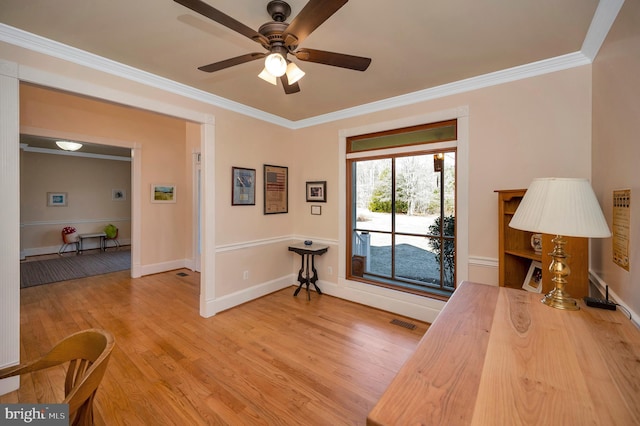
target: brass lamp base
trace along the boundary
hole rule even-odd
[[[553,275],[552,281],[556,287],[544,297],[541,302],[548,306],[558,309],[567,310],[579,310],[576,300],[571,298],[568,293],[564,291],[567,282],[566,278],[570,273],[570,269],[566,261],[567,255],[564,250],[564,246],[566,242],[561,235],[557,235],[552,241],[555,245],[552,253],[550,253],[553,259],[551,264],[548,269]]]
[[[548,306],[558,309],[567,310],[578,310],[580,309],[575,299],[569,297],[569,295],[565,292],[556,288],[547,294],[541,301],[543,303]]]

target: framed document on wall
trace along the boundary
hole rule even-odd
[[[241,205],[255,205],[255,186],[256,170],[254,169],[241,168],[237,167],[232,167],[232,206]]]
[[[269,165],[264,165],[264,214],[269,214],[288,213],[288,167]]]

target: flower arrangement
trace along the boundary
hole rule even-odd
[[[75,233],[76,232],[76,228],[71,226],[67,226],[62,229],[62,233],[66,235]]]

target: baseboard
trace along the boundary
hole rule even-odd
[[[267,282],[224,296],[210,300],[206,302],[206,316],[208,317],[220,312],[226,310],[266,295],[290,286],[296,279],[294,273],[286,276]]]
[[[186,268],[188,261],[187,259],[180,259],[176,260],[146,265],[140,265],[139,272],[141,276],[149,275],[166,272],[173,270],[179,269]]]
[[[44,255],[57,254],[63,244],[52,246],[36,247],[23,249],[19,252],[22,260],[26,257]],[[97,239],[88,239],[83,245],[83,250],[99,249],[100,245]],[[131,244],[131,239],[118,239],[118,240],[121,246],[127,246]],[[66,248],[65,253],[75,251],[75,245],[68,245]],[[108,248],[110,249],[114,247],[113,243],[109,243]]]
[[[622,307],[621,311],[625,312],[625,315],[629,315],[631,321],[636,327],[640,329],[640,316],[627,305],[613,290],[609,289],[609,298]],[[601,298],[606,294],[607,283],[598,275],[592,271],[589,271],[589,280],[592,285],[602,294],[596,297]]]
[[[340,285],[330,282],[320,281],[319,285],[322,292],[336,297],[372,307],[389,312],[427,322],[432,324],[446,303],[443,301],[439,300],[369,285],[342,279]]]
[[[3,395],[7,393],[12,392],[20,388],[20,376],[15,376],[4,379],[0,380],[0,395]]]

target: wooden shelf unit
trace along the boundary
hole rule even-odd
[[[497,190],[499,206],[499,286],[521,289],[532,261],[540,261],[542,266],[542,294],[547,293],[553,289],[552,276],[548,269],[551,262],[549,253],[553,251],[552,235],[542,234],[542,254],[536,254],[531,245],[531,238],[533,232],[523,231],[509,227],[509,223],[524,196],[526,189],[515,189],[511,190]],[[567,291],[572,297],[577,298],[588,296],[588,238],[564,237],[567,241],[565,248],[566,252],[569,256],[567,262],[571,270],[568,280]]]

